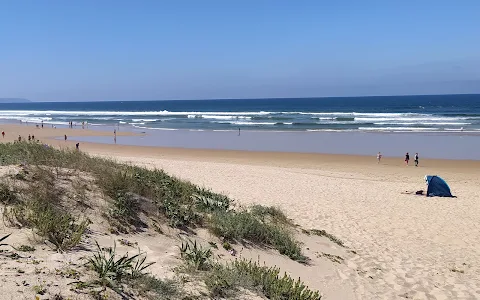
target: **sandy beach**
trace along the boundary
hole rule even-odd
[[[374,153],[370,156],[337,155],[161,148],[81,143],[80,149],[95,155],[106,156],[151,168],[160,168],[173,175],[230,196],[240,205],[260,204],[279,207],[296,223],[306,229],[323,229],[341,239],[352,252],[331,272],[325,272],[320,265],[294,267],[281,260],[274,262],[295,277],[301,276],[307,285],[324,293],[327,299],[480,299],[480,247],[477,242],[480,238],[480,207],[477,202],[480,197],[480,161],[432,160],[420,160],[420,167],[405,166],[402,158],[386,157],[378,165]],[[61,136],[114,135],[110,132],[75,129],[37,129],[31,126],[2,125],[0,129],[6,132],[5,141],[13,141],[20,135],[34,134],[41,142],[60,147],[74,147],[75,142],[54,139]],[[440,176],[448,182],[456,198],[430,198],[411,195],[403,192],[425,189],[424,177],[427,174]]]

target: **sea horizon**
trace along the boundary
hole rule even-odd
[[[462,94],[458,95],[383,96],[363,97],[288,98],[194,100],[126,101],[83,102],[50,102],[0,103],[0,121],[7,122],[43,123],[53,126],[67,126],[71,121],[76,125],[86,124],[93,126],[126,126],[138,129],[167,130],[189,129],[194,130],[238,130],[275,131],[357,131],[366,132],[370,131],[381,132],[449,132],[453,134],[480,133],[480,94]]]

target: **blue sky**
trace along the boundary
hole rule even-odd
[[[449,93],[480,93],[480,1],[428,1],[310,1],[254,0],[232,1],[194,0],[160,1],[84,0],[80,1],[46,0],[5,0],[0,2],[0,97],[21,97],[42,101],[191,99],[217,98],[338,96]]]

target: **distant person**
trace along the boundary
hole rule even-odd
[[[417,152],[415,155],[415,161],[414,159],[415,165],[417,168],[418,166],[419,160],[419,156]]]
[[[86,128],[85,127],[85,122],[82,122],[82,129]]]
[[[377,157],[377,163],[379,164],[381,160],[382,156],[381,152],[378,152]]]
[[[5,135],[5,132],[3,130],[2,132],[2,136],[4,139]]]
[[[36,140],[35,139],[35,137],[36,136],[32,135],[32,141]]]
[[[240,136],[241,132],[241,128],[238,128],[238,136]]]
[[[76,150],[79,150],[79,143],[76,143]]]
[[[18,138],[18,142],[21,142],[21,136],[19,134]]]
[[[67,135],[65,133],[64,138],[64,140],[67,141]]]
[[[41,124],[41,128],[44,128],[44,123],[42,119]]]
[[[28,141],[31,141],[31,135],[29,133],[28,137]]]
[[[405,162],[407,166],[409,165],[409,161],[410,157],[408,151],[405,156]]]

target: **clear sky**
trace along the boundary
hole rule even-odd
[[[61,0],[2,0],[0,4],[0,97],[20,97],[43,101],[192,99],[218,98],[336,96],[447,93],[480,93],[480,0],[367,1],[275,0],[154,0],[150,1],[94,0],[69,1]]]

